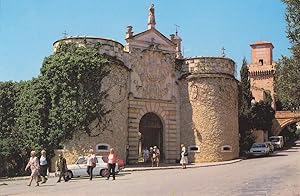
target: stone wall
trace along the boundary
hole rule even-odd
[[[64,154],[69,164],[74,162],[78,156],[83,155],[87,155],[88,150],[92,148],[96,150],[96,154],[101,155],[107,155],[109,151],[97,151],[96,146],[98,144],[107,144],[115,149],[120,158],[124,160],[126,159],[126,150],[128,134],[127,130],[128,108],[128,77],[129,72],[127,68],[122,65],[114,64],[110,65],[112,70],[109,76],[103,80],[104,87],[103,90],[108,90],[109,95],[105,102],[105,107],[112,112],[108,113],[108,118],[110,122],[109,127],[105,129],[105,131],[98,136],[92,137],[88,135],[83,131],[79,131],[74,135],[73,139],[69,141],[64,144]],[[90,125],[90,127],[93,130],[91,134],[96,135],[101,132],[97,124],[97,120]]]
[[[220,57],[193,57],[185,60],[185,64],[183,66],[182,71],[185,71],[191,73],[208,73],[206,74],[214,73],[227,74],[233,76],[235,75],[235,63],[230,59],[228,59]]]
[[[180,120],[181,142],[190,148],[189,159],[196,162],[207,162],[231,160],[238,157],[239,151],[238,115],[238,91],[237,82],[234,77],[234,62],[230,59],[224,58],[200,57],[196,59],[186,59],[187,68],[190,72],[189,76],[183,77],[180,82],[180,109],[181,113]],[[196,147],[194,150],[190,147]]]
[[[56,41],[53,43],[54,51],[54,53],[61,42],[67,42],[65,43],[72,42],[78,43],[84,45],[83,41],[84,42],[91,43],[97,43],[101,44],[102,48],[101,46],[99,53],[108,55],[114,57],[115,57],[121,61],[124,61],[126,55],[127,54],[123,52],[124,46],[120,43],[111,39],[102,38],[98,37],[91,37],[83,36],[71,37],[71,36]]]
[[[274,95],[274,78],[275,68],[275,64],[271,65],[265,65],[261,66],[253,64],[249,64],[251,65],[248,65],[249,69],[249,74],[252,94],[256,101],[260,101],[265,99],[265,96],[264,91],[269,91],[273,97]]]

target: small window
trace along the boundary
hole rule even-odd
[[[263,59],[259,59],[259,64],[262,65],[263,65]]]
[[[221,147],[221,152],[232,152],[232,147],[229,145],[225,145]]]
[[[110,145],[106,144],[97,144],[96,147],[96,151],[101,152],[108,152],[110,148]]]
[[[189,152],[200,152],[200,150],[199,146],[198,146],[192,145],[194,146],[189,146],[188,149]]]

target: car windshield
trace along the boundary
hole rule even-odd
[[[262,148],[267,146],[264,144],[256,144],[256,143],[252,145],[252,148]]]
[[[104,156],[103,155],[102,159],[106,164],[108,161],[108,157]]]
[[[86,164],[87,162],[85,158],[83,157],[82,157],[78,159],[76,163],[77,164]]]
[[[279,140],[279,138],[270,138],[270,141],[273,142],[278,142]]]

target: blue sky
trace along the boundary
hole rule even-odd
[[[38,76],[44,57],[48,56],[53,52],[52,43],[56,40],[62,38],[64,30],[71,36],[82,35],[110,38],[124,44],[125,33],[127,25],[132,25],[135,33],[143,32],[147,27],[147,10],[151,3],[155,3],[156,28],[167,37],[175,31],[175,24],[180,25],[179,34],[183,40],[184,56],[219,56],[224,45],[227,58],[232,58],[236,63],[239,69],[244,55],[250,62],[250,48],[249,44],[259,40],[266,40],[272,42],[275,47],[273,51],[275,61],[283,55],[290,55],[289,49],[290,45],[285,33],[286,25],[284,18],[285,7],[280,0],[172,0],[151,0],[129,0],[125,1],[99,0],[0,0],[0,81],[18,80],[28,80],[34,77]]]

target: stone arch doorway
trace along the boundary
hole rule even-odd
[[[149,151],[149,147],[157,146],[159,148],[160,152],[160,158],[162,159],[164,158],[163,147],[163,124],[160,118],[154,113],[150,112],[151,113],[146,113],[141,119],[139,125],[139,133],[140,137],[139,142],[139,154],[141,158],[143,156],[142,152],[145,147],[147,147]]]

